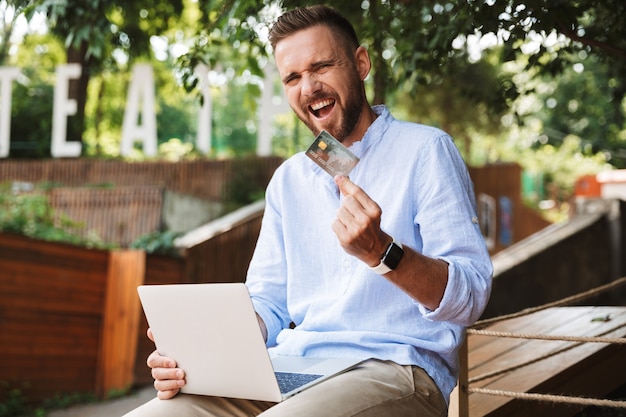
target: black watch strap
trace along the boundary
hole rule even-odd
[[[389,245],[386,250],[384,254],[382,255],[380,263],[374,267],[369,267],[372,271],[380,275],[383,275],[391,271],[396,269],[398,265],[404,254],[404,251],[401,243],[398,242],[394,239]]]

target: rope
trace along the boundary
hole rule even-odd
[[[471,334],[498,337],[528,339],[548,340],[557,341],[566,341],[588,343],[599,343],[622,344],[626,344],[626,338],[589,337],[567,336],[551,335],[514,333],[497,331],[493,331],[472,329],[468,329],[466,333]]]
[[[473,383],[492,377],[516,370],[551,357],[565,352],[584,343],[582,342],[573,343],[564,347],[527,361],[521,363],[497,370],[479,375],[468,379],[468,384]],[[602,333],[593,339],[603,339],[614,340],[611,339],[599,337],[612,332],[624,326],[623,325],[619,325]],[[472,330],[472,334],[475,331],[480,334],[484,331]],[[609,344],[614,342],[605,342]],[[626,339],[618,339],[621,340],[626,340]]]
[[[527,362],[471,378],[461,387],[467,394],[474,393],[509,397],[519,399],[558,403],[566,403],[579,405],[621,408],[626,408],[626,401],[619,401],[548,394],[528,393],[482,388],[471,388],[469,384],[514,370],[542,360],[578,346],[583,343],[597,343],[626,344],[626,338],[610,338],[598,336],[594,337],[582,337],[517,333],[482,330],[478,328],[495,322],[527,315],[549,308],[571,304],[617,287],[626,283],[626,276],[602,286],[540,306],[526,309],[513,313],[479,321],[465,331],[469,334],[500,337],[576,342],[570,345]],[[606,334],[625,326],[620,325],[601,334]]]
[[[488,324],[504,320],[531,314],[535,312],[554,307],[567,305],[582,300],[609,290],[624,284],[626,284],[626,276],[609,283],[581,293],[539,306],[525,309],[518,312],[482,320],[475,323],[472,327],[475,328],[482,327]]]
[[[559,403],[565,403],[589,406],[611,407],[618,408],[626,408],[626,401],[619,401],[581,397],[565,396],[548,394],[526,393],[502,390],[497,390],[482,388],[475,388],[467,387],[466,390],[469,393],[485,394],[489,395],[502,396],[520,399]]]

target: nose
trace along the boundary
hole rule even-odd
[[[311,74],[306,74],[302,76],[302,85],[301,83],[302,88],[301,93],[305,96],[311,96],[321,89],[321,84],[315,75]]]

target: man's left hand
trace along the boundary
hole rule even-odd
[[[373,200],[359,187],[346,177],[339,175],[333,179],[344,197],[332,227],[338,238],[341,245],[347,253],[356,257],[371,267],[379,264],[381,256],[391,241],[391,237],[381,230],[380,226],[382,211],[378,204]]]

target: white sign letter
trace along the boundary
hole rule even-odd
[[[66,142],[67,122],[67,117],[76,114],[77,108],[76,100],[68,98],[69,86],[69,80],[78,78],[81,74],[81,66],[77,63],[61,65],[56,68],[56,83],[54,93],[52,131],[51,153],[53,157],[77,157],[81,155],[82,143],[78,142]]]
[[[157,139],[156,122],[154,81],[152,67],[147,64],[138,64],[133,67],[133,72],[129,88],[124,116],[121,141],[121,156],[127,156],[131,154],[133,146],[135,140],[140,139],[143,141],[143,151],[146,156],[155,156],[157,153]],[[143,92],[142,108],[141,113],[142,124],[138,125],[139,113],[139,99]]]
[[[198,116],[198,135],[196,140],[196,144],[199,151],[205,155],[209,155],[211,148],[212,101],[208,76],[209,68],[205,65],[202,64],[197,66],[195,70],[198,77],[203,99],[203,103]]]
[[[10,137],[11,114],[12,94],[12,81],[18,77],[20,73],[19,69],[15,67],[0,67],[0,158],[5,158],[9,155]]]

